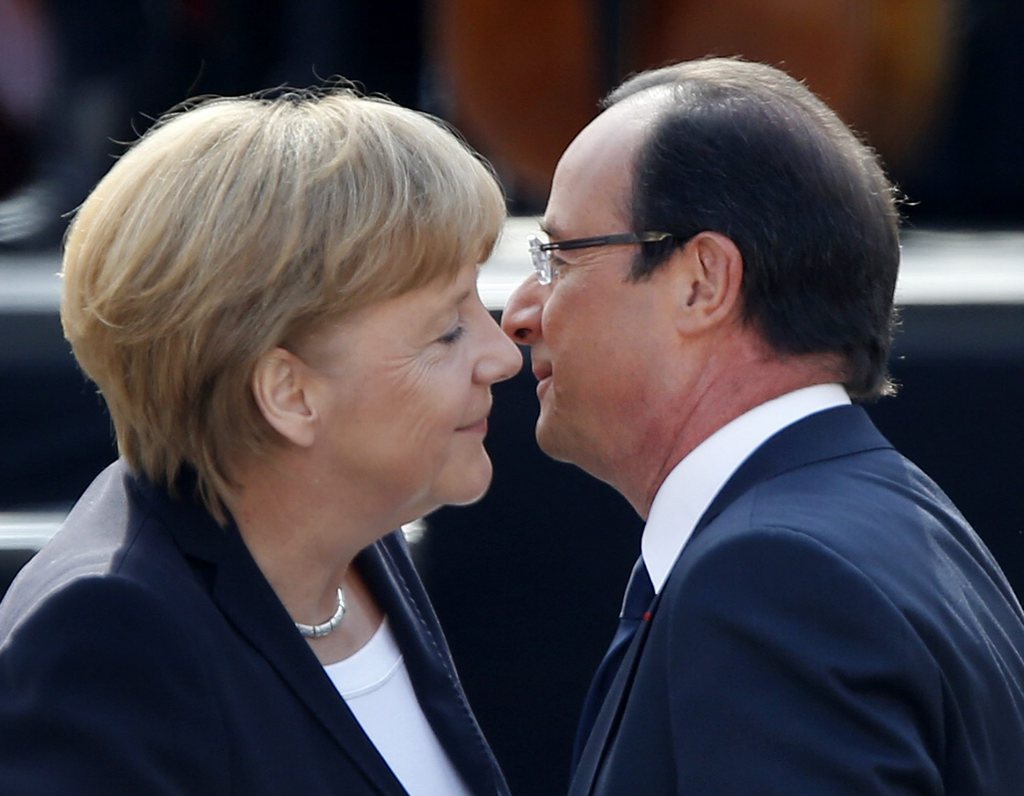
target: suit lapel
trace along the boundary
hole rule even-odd
[[[569,796],[585,796],[591,793],[595,779],[602,765],[610,740],[615,734],[624,711],[630,689],[635,676],[640,657],[660,601],[660,593],[652,603],[648,612],[652,618],[642,623],[631,641],[618,670],[609,688],[608,693],[595,721],[570,787]]]
[[[694,536],[702,531],[726,508],[754,486],[789,470],[811,463],[863,451],[893,447],[874,426],[863,409],[858,406],[843,406],[816,413],[780,431],[760,446],[737,470],[718,493],[695,527]],[[631,643],[599,713],[570,788],[570,796],[586,796],[591,793],[607,750],[617,731],[648,633],[655,619],[664,587],[651,606],[652,619],[642,625]]]

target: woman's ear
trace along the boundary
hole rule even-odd
[[[310,371],[298,357],[283,348],[276,347],[259,358],[254,369],[251,386],[256,403],[267,422],[286,439],[297,445],[305,447],[312,445],[315,438],[317,414],[309,398],[309,383]]]
[[[677,327],[682,333],[697,333],[738,317],[741,310],[740,290],[743,274],[743,262],[741,253],[731,239],[719,233],[706,231],[698,234],[672,256],[676,259],[674,273],[677,301]]]

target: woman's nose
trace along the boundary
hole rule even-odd
[[[492,318],[488,315],[487,330],[488,338],[487,342],[488,348],[486,356],[481,359],[477,369],[477,380],[484,383],[491,384],[509,379],[521,370],[523,362],[523,357],[517,346],[500,330]]]

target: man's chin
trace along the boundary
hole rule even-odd
[[[564,437],[549,417],[545,417],[543,410],[541,415],[538,419],[535,431],[535,436],[539,447],[550,459],[575,465],[575,461],[571,453],[571,447],[566,444]]]

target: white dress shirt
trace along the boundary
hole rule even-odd
[[[761,445],[780,430],[812,414],[851,402],[845,390],[840,384],[823,384],[799,389],[759,405],[723,426],[699,445],[673,468],[656,493],[641,540],[641,552],[656,593],[661,591],[676,560],[692,534],[698,521],[720,490],[746,459]]]

